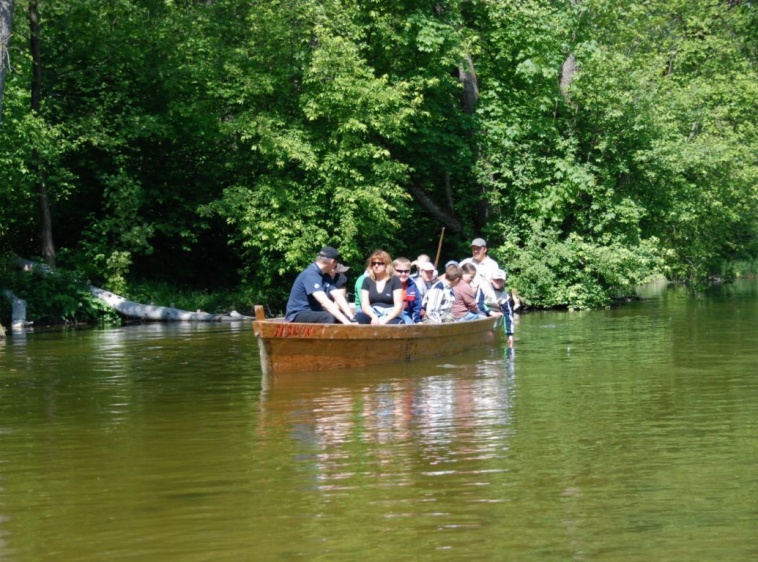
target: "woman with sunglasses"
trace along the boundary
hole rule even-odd
[[[354,315],[359,324],[381,325],[390,324],[399,324],[403,323],[400,315],[403,309],[403,293],[401,280],[393,274],[392,260],[389,254],[382,250],[376,250],[370,256],[367,263],[368,276],[364,279],[361,291],[361,310]]]

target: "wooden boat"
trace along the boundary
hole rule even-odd
[[[499,334],[499,317],[456,323],[377,326],[361,325],[288,323],[282,318],[266,319],[262,306],[255,306],[256,318],[252,324],[258,343],[263,374],[274,374],[282,372],[306,372],[363,367],[459,353],[470,349],[492,345],[496,342]]]

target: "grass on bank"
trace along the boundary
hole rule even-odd
[[[733,269],[736,277],[753,277],[758,276],[758,258],[755,259],[735,262],[733,265]]]

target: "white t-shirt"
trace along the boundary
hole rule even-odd
[[[471,263],[477,267],[477,275],[484,277],[487,281],[491,280],[493,275],[500,267],[496,261],[488,256],[486,256],[479,264],[471,257],[465,259],[460,262],[460,266],[466,263]]]

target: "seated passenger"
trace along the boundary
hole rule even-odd
[[[428,291],[437,279],[437,272],[432,262],[422,262],[417,265],[418,271],[418,276],[413,279],[418,287],[423,299]]]
[[[477,274],[470,283],[475,294],[475,298],[481,312],[488,316],[497,316],[501,315],[500,306],[494,294],[491,282]]]
[[[347,299],[347,281],[348,281],[346,273],[351,268],[338,262],[334,267],[331,273],[332,278],[337,291],[332,291],[329,295],[339,307],[347,317],[353,317],[354,313]]]
[[[393,275],[393,269],[390,255],[382,250],[376,250],[370,256],[367,263],[369,274],[365,278],[362,285],[360,301],[362,310],[356,313],[355,318],[361,324],[381,325],[390,324],[402,324],[403,320],[399,317],[403,310],[402,287],[400,279]]]
[[[453,315],[456,321],[463,321],[474,320],[480,318],[480,311],[476,301],[474,292],[470,284],[476,274],[476,267],[470,263],[466,263],[461,266],[462,274],[462,279],[454,288],[455,298],[452,309]]]
[[[418,286],[410,277],[410,273],[411,263],[407,258],[401,257],[393,260],[393,267],[395,276],[399,278],[402,285],[403,311],[400,316],[403,321],[407,324],[417,323],[421,322],[421,306],[422,296]]]
[[[411,279],[415,280],[419,278],[420,272],[420,266],[422,263],[431,262],[430,257],[425,254],[421,254],[410,264],[416,268],[416,271],[411,275]]]
[[[369,273],[367,268],[356,280],[354,288],[354,308],[357,312],[361,310],[361,295],[363,283],[364,280]]]
[[[427,293],[425,300],[425,315],[424,322],[433,323],[446,323],[455,321],[452,310],[455,299],[454,287],[459,283],[462,277],[462,272],[459,266],[455,265],[451,265],[446,268],[445,275],[432,286]]]
[[[316,323],[332,323],[336,321],[347,324],[355,321],[351,314],[347,314],[334,302],[330,299],[330,295],[338,290],[334,284],[331,273],[339,258],[339,252],[334,248],[328,245],[320,251],[314,262],[298,275],[292,287],[286,309],[286,321],[291,322]]]

